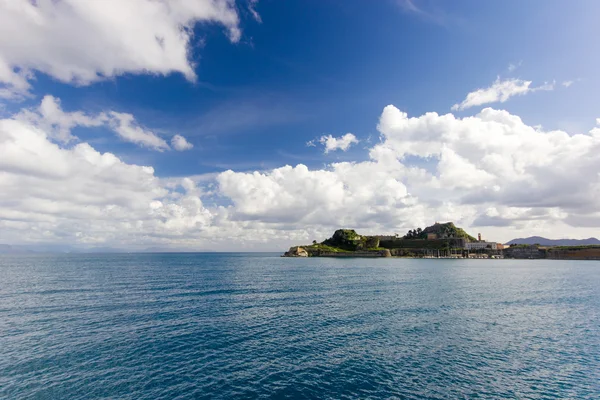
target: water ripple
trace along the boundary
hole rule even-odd
[[[477,398],[600,399],[600,263],[559,261],[413,260],[388,260],[282,259],[273,255],[249,254],[127,254],[115,255],[1,256],[0,264],[0,399],[229,399],[233,398],[418,399]]]

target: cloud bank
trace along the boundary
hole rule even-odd
[[[397,233],[438,220],[453,220],[467,227],[483,227],[490,232],[504,232],[511,227],[538,233],[560,230],[565,233],[597,228],[600,224],[600,205],[596,200],[600,194],[600,123],[587,134],[572,135],[562,131],[545,131],[525,124],[520,118],[505,111],[486,108],[475,116],[460,118],[450,114],[427,113],[413,118],[391,105],[384,108],[377,126],[382,140],[368,150],[368,160],[333,163],[324,168],[311,169],[301,164],[259,172],[226,171],[213,177],[158,178],[152,167],[125,163],[113,154],[99,152],[87,143],[68,144],[57,140],[75,122],[94,127],[97,118],[80,112],[61,113],[53,106],[60,103],[46,100],[44,124],[20,114],[0,121],[0,242],[21,241],[142,248],[156,246],[196,249],[279,249],[290,243],[324,238],[339,226],[354,227],[366,233]]]

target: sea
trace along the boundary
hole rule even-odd
[[[278,254],[239,253],[185,253],[177,254],[116,254],[0,255],[0,399],[461,399],[600,399],[600,261],[533,260],[382,259],[280,258]]]

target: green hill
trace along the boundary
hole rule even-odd
[[[407,239],[427,239],[429,234],[435,234],[437,239],[454,238],[465,238],[471,241],[476,241],[476,238],[470,235],[461,228],[455,226],[453,222],[441,223],[436,222],[436,223],[424,229],[418,228],[414,230],[411,230],[402,238]]]
[[[446,249],[463,246],[456,239],[466,239],[470,241],[477,240],[462,229],[455,226],[453,222],[441,223],[436,223],[424,229],[419,228],[409,231],[403,238],[397,238],[381,236],[367,236],[358,234],[354,229],[337,229],[332,236],[320,243],[314,242],[311,245],[301,246],[308,254],[308,256],[317,256],[324,253],[339,253],[380,251],[386,249],[414,249],[418,250],[429,249]],[[434,234],[435,238],[428,239],[428,234]]]
[[[334,232],[332,237],[322,242],[322,245],[330,246],[336,248],[349,251],[365,250],[377,247],[379,242],[376,238],[368,236],[359,235],[354,229],[339,229]]]

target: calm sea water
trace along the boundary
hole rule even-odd
[[[600,262],[481,260],[333,259],[289,259],[270,254],[129,254],[115,255],[0,256],[0,399],[125,399],[339,398],[461,399],[465,398],[600,399]]]

